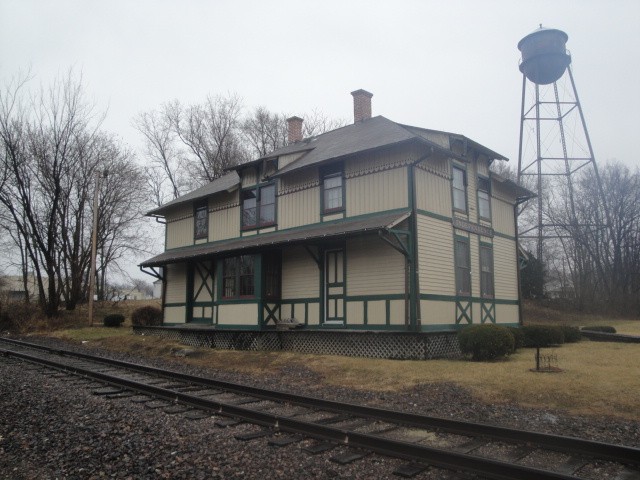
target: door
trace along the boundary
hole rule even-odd
[[[346,291],[345,276],[345,258],[344,249],[337,249],[335,250],[327,250],[324,254],[324,274],[325,314],[325,323],[332,324],[344,324],[345,318],[345,308],[344,299]]]

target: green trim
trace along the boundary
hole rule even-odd
[[[453,218],[424,210],[418,208],[417,212],[422,215],[432,218],[450,223],[452,224]],[[498,237],[514,241],[515,241],[517,237],[498,232],[494,230],[494,237]]]
[[[180,302],[182,303],[176,302],[172,303],[165,303],[164,307],[184,307],[188,304],[185,302]]]
[[[481,323],[487,323],[487,321],[494,324],[496,323],[496,314],[495,303],[490,301],[480,302],[481,310]]]
[[[468,220],[469,215],[468,182],[468,172],[466,164],[460,164],[452,160],[450,163],[451,168],[450,171],[451,178],[450,183],[450,192],[451,198],[452,212],[457,212],[466,216]],[[465,210],[457,209],[455,207],[453,181],[454,183],[454,175],[453,171],[455,167],[456,168],[463,171],[464,196],[465,204]]]
[[[344,173],[344,161],[342,160],[337,162],[333,162],[333,165],[340,162],[340,174],[342,181],[342,186],[341,190],[342,198],[342,207],[330,212],[325,212],[324,201],[324,180],[327,175],[322,172],[332,165],[329,164],[322,166],[318,169],[320,198],[320,217],[328,216],[343,213],[343,219],[346,215],[346,179]],[[337,176],[338,171],[330,176]]]
[[[320,325],[312,325],[306,328],[306,330],[375,330],[398,331],[407,331],[406,325],[377,325],[351,324],[347,325],[339,324],[322,324]]]
[[[195,307],[211,307],[213,306],[213,302],[193,302],[192,306]]]
[[[516,241],[516,236],[512,236],[498,232],[494,230],[494,237],[498,237],[506,239],[513,241]]]
[[[477,173],[476,180],[476,223],[480,224],[480,220],[490,223],[492,226],[493,211],[492,213],[491,191],[492,189],[491,178]],[[489,183],[488,199],[489,203],[489,218],[485,218],[480,216],[479,198],[479,192],[481,191],[478,186],[479,186],[479,180],[481,179],[487,180]],[[477,161],[476,166],[477,168]]]
[[[419,209],[417,209],[417,213],[425,216],[444,221],[450,223],[452,222],[452,217],[439,214],[425,210]]]
[[[215,329],[218,330],[251,330],[260,331],[260,326],[256,324],[257,325],[233,324],[217,324]]]
[[[454,265],[453,263],[456,296],[460,298],[470,298],[473,290],[472,286],[473,287],[471,271],[472,269],[471,260],[470,243],[471,245],[470,235],[464,236],[454,233],[453,240]],[[469,291],[468,295],[459,295],[458,288],[459,275],[458,270],[458,266],[456,263],[457,254],[456,256],[458,242],[462,242],[466,244],[465,248],[468,256],[469,263],[466,274],[468,275]]]
[[[174,322],[163,322],[162,326],[184,326],[188,325],[186,323]]]
[[[376,294],[374,295],[365,295],[347,296],[345,297],[346,301],[365,301],[388,300],[405,300],[405,294]]]
[[[212,320],[211,318],[201,317],[195,317],[188,323],[193,324],[204,324],[213,325]]]
[[[193,318],[194,284],[194,272],[195,268],[193,262],[187,263],[186,273],[187,277],[186,282],[186,297],[187,301],[186,310],[186,316],[185,321],[190,324]]]
[[[268,232],[261,235],[275,234],[285,232],[310,230],[310,229],[325,225],[330,225],[346,221],[359,220],[384,215],[396,213],[400,214],[407,212],[407,208],[399,208],[395,209],[380,211],[354,216],[344,217],[346,218],[308,224],[284,229],[278,229],[273,232]],[[180,249],[184,249],[188,247],[201,247],[204,245],[214,245],[228,242],[231,240],[244,238],[246,237],[239,236],[226,239],[192,245],[177,247],[169,249],[165,249],[165,252]],[[274,228],[272,226],[263,228]]]
[[[468,325],[454,324],[426,324],[421,326],[420,332],[437,332],[441,331],[446,332],[453,332],[458,331],[467,326]]]
[[[239,304],[256,304],[256,306],[259,302],[259,298],[255,298],[251,297],[253,298],[243,298],[229,299],[219,300],[215,303],[218,305]]]
[[[473,302],[469,300],[460,300],[455,302],[456,308],[455,316],[455,320],[456,324],[461,324],[464,320],[468,324],[473,324]]]
[[[514,305],[519,305],[519,300],[499,299],[489,299],[478,297],[467,297],[448,295],[420,294],[420,300],[443,301],[451,302],[460,301],[464,301],[469,300],[475,303],[480,302],[485,302],[490,301],[495,304]]]

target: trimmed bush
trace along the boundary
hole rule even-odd
[[[564,343],[564,337],[562,329],[557,326],[550,326],[531,325],[522,327],[522,332],[524,335],[524,347],[532,347],[541,348]]]
[[[515,342],[514,337],[509,330],[505,327],[489,324],[469,326],[458,332],[458,338],[461,350],[465,354],[470,354],[473,361],[483,361],[490,360],[508,355],[514,352],[515,348]]]
[[[507,327],[511,334],[513,335],[515,343],[515,349],[523,348],[524,347],[525,337],[521,327]]]
[[[615,328],[610,326],[586,326],[581,328],[583,329],[581,330],[586,331],[598,332],[607,333],[617,333]]]
[[[120,327],[121,325],[124,321],[125,317],[121,314],[109,314],[104,317],[103,323],[105,327]]]
[[[134,310],[131,316],[132,325],[137,326],[158,326],[162,325],[163,317],[162,310],[156,307],[152,306],[145,306]]]
[[[564,338],[564,343],[578,343],[581,339],[581,334],[579,328],[577,327],[566,325],[561,325],[560,327],[562,331]]]

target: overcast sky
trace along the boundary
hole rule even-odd
[[[517,164],[522,75],[518,69],[518,41],[541,25],[562,29],[570,36],[567,45],[572,55],[572,68],[597,160],[619,159],[630,166],[640,165],[636,145],[640,123],[640,0],[464,1],[235,1],[0,0],[0,81],[4,84],[16,73],[30,69],[36,83],[48,84],[54,77],[72,67],[82,73],[87,92],[100,108],[109,110],[104,126],[136,149],[141,142],[130,121],[137,113],[155,108],[175,98],[185,103],[203,101],[208,94],[237,93],[248,108],[262,105],[275,112],[301,115],[317,107],[330,117],[353,120],[351,91],[362,88],[373,93],[373,113],[401,123],[460,133],[508,157],[513,165]]]

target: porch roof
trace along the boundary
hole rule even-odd
[[[408,211],[398,212],[393,212],[328,222],[322,224],[296,228],[245,237],[237,238],[199,245],[176,248],[167,251],[141,263],[140,267],[155,267],[167,264],[199,259],[208,256],[237,252],[263,247],[278,246],[359,234],[392,228],[410,216]]]

